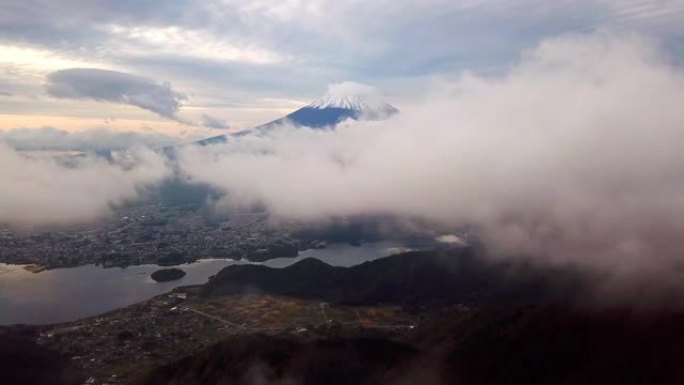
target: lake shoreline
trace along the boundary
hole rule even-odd
[[[244,259],[206,258],[193,263],[177,265],[188,274],[184,277],[174,281],[156,282],[150,277],[153,272],[167,267],[154,264],[131,265],[124,267],[106,266],[91,264],[68,268],[60,268],[41,270],[23,265],[0,263],[0,325],[23,324],[43,325],[74,321],[128,306],[171,291],[177,287],[203,284],[225,267],[238,264],[254,264],[278,268],[287,266],[307,258],[313,257],[331,265],[350,266],[393,254],[407,249],[390,242],[378,242],[356,247],[346,244],[333,244],[325,249],[311,249],[300,252],[298,256],[293,258],[285,257],[256,262]]]

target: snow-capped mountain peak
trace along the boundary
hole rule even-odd
[[[308,105],[308,107],[320,109],[329,108],[338,108],[359,111],[383,109],[388,105],[378,99],[374,100],[370,98],[359,95],[327,95],[315,101]]]
[[[347,120],[384,120],[400,111],[394,107],[383,101],[373,87],[353,82],[345,82],[329,86],[328,92],[325,96],[281,118],[245,131],[240,132],[232,135],[240,136],[263,133],[285,125],[315,129],[334,129],[336,125]],[[202,145],[207,145],[215,143],[225,143],[229,137],[221,135],[197,142]]]
[[[292,124],[296,126],[315,128],[330,128],[347,119],[358,120],[380,120],[388,118],[398,112],[396,108],[382,100],[375,88],[362,84],[348,81],[329,86],[327,94],[323,97],[298,110],[282,118],[257,128],[258,129],[269,129],[274,126],[285,124]]]
[[[375,88],[363,84],[348,81],[336,84],[330,86],[326,95],[305,107],[306,108],[322,109],[335,108],[355,111],[360,113],[364,112],[373,113],[392,111],[396,113],[396,109],[387,103],[381,100]]]

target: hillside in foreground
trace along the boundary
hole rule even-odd
[[[684,379],[684,369],[680,363],[679,354],[684,338],[679,331],[684,325],[684,313],[647,313],[637,314],[624,310],[584,310],[565,307],[548,306],[474,311],[452,311],[432,317],[425,324],[395,341],[388,339],[325,339],[304,342],[260,335],[247,335],[230,338],[192,356],[155,370],[141,383],[145,385],[198,384],[396,384],[547,384],[681,384]]]
[[[94,383],[155,385],[160,384],[439,384],[679,384],[684,382],[684,368],[679,363],[678,352],[683,343],[684,313],[676,310],[639,310],[601,307],[593,301],[586,278],[574,270],[539,267],[524,263],[490,263],[477,249],[459,248],[398,254],[348,268],[331,266],[311,258],[280,270],[254,264],[227,267],[205,285],[182,288],[141,303],[103,315],[66,324],[12,329],[25,331],[22,345],[35,366],[33,383],[40,384],[40,378],[80,378],[79,372]],[[26,359],[20,355],[4,359],[9,368]]]

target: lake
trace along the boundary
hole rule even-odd
[[[225,267],[230,265],[250,262],[228,260],[208,259],[189,264],[177,266],[186,272],[186,276],[176,281],[157,283],[150,278],[151,273],[163,267],[155,265],[142,265],[123,268],[105,268],[94,265],[57,269],[35,273],[27,272],[23,266],[0,264],[0,325],[23,323],[28,324],[46,324],[70,321],[99,314],[140,302],[171,290],[177,286],[201,284]],[[307,257],[313,257],[335,266],[351,266],[406,250],[395,245],[380,242],[366,244],[356,247],[346,244],[334,244],[325,249],[314,249],[302,251],[297,258],[278,258],[260,264],[278,268],[285,267]]]

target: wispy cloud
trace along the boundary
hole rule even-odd
[[[202,117],[202,126],[215,129],[229,129],[230,127],[228,123],[224,120],[210,115],[208,114],[203,114]]]

